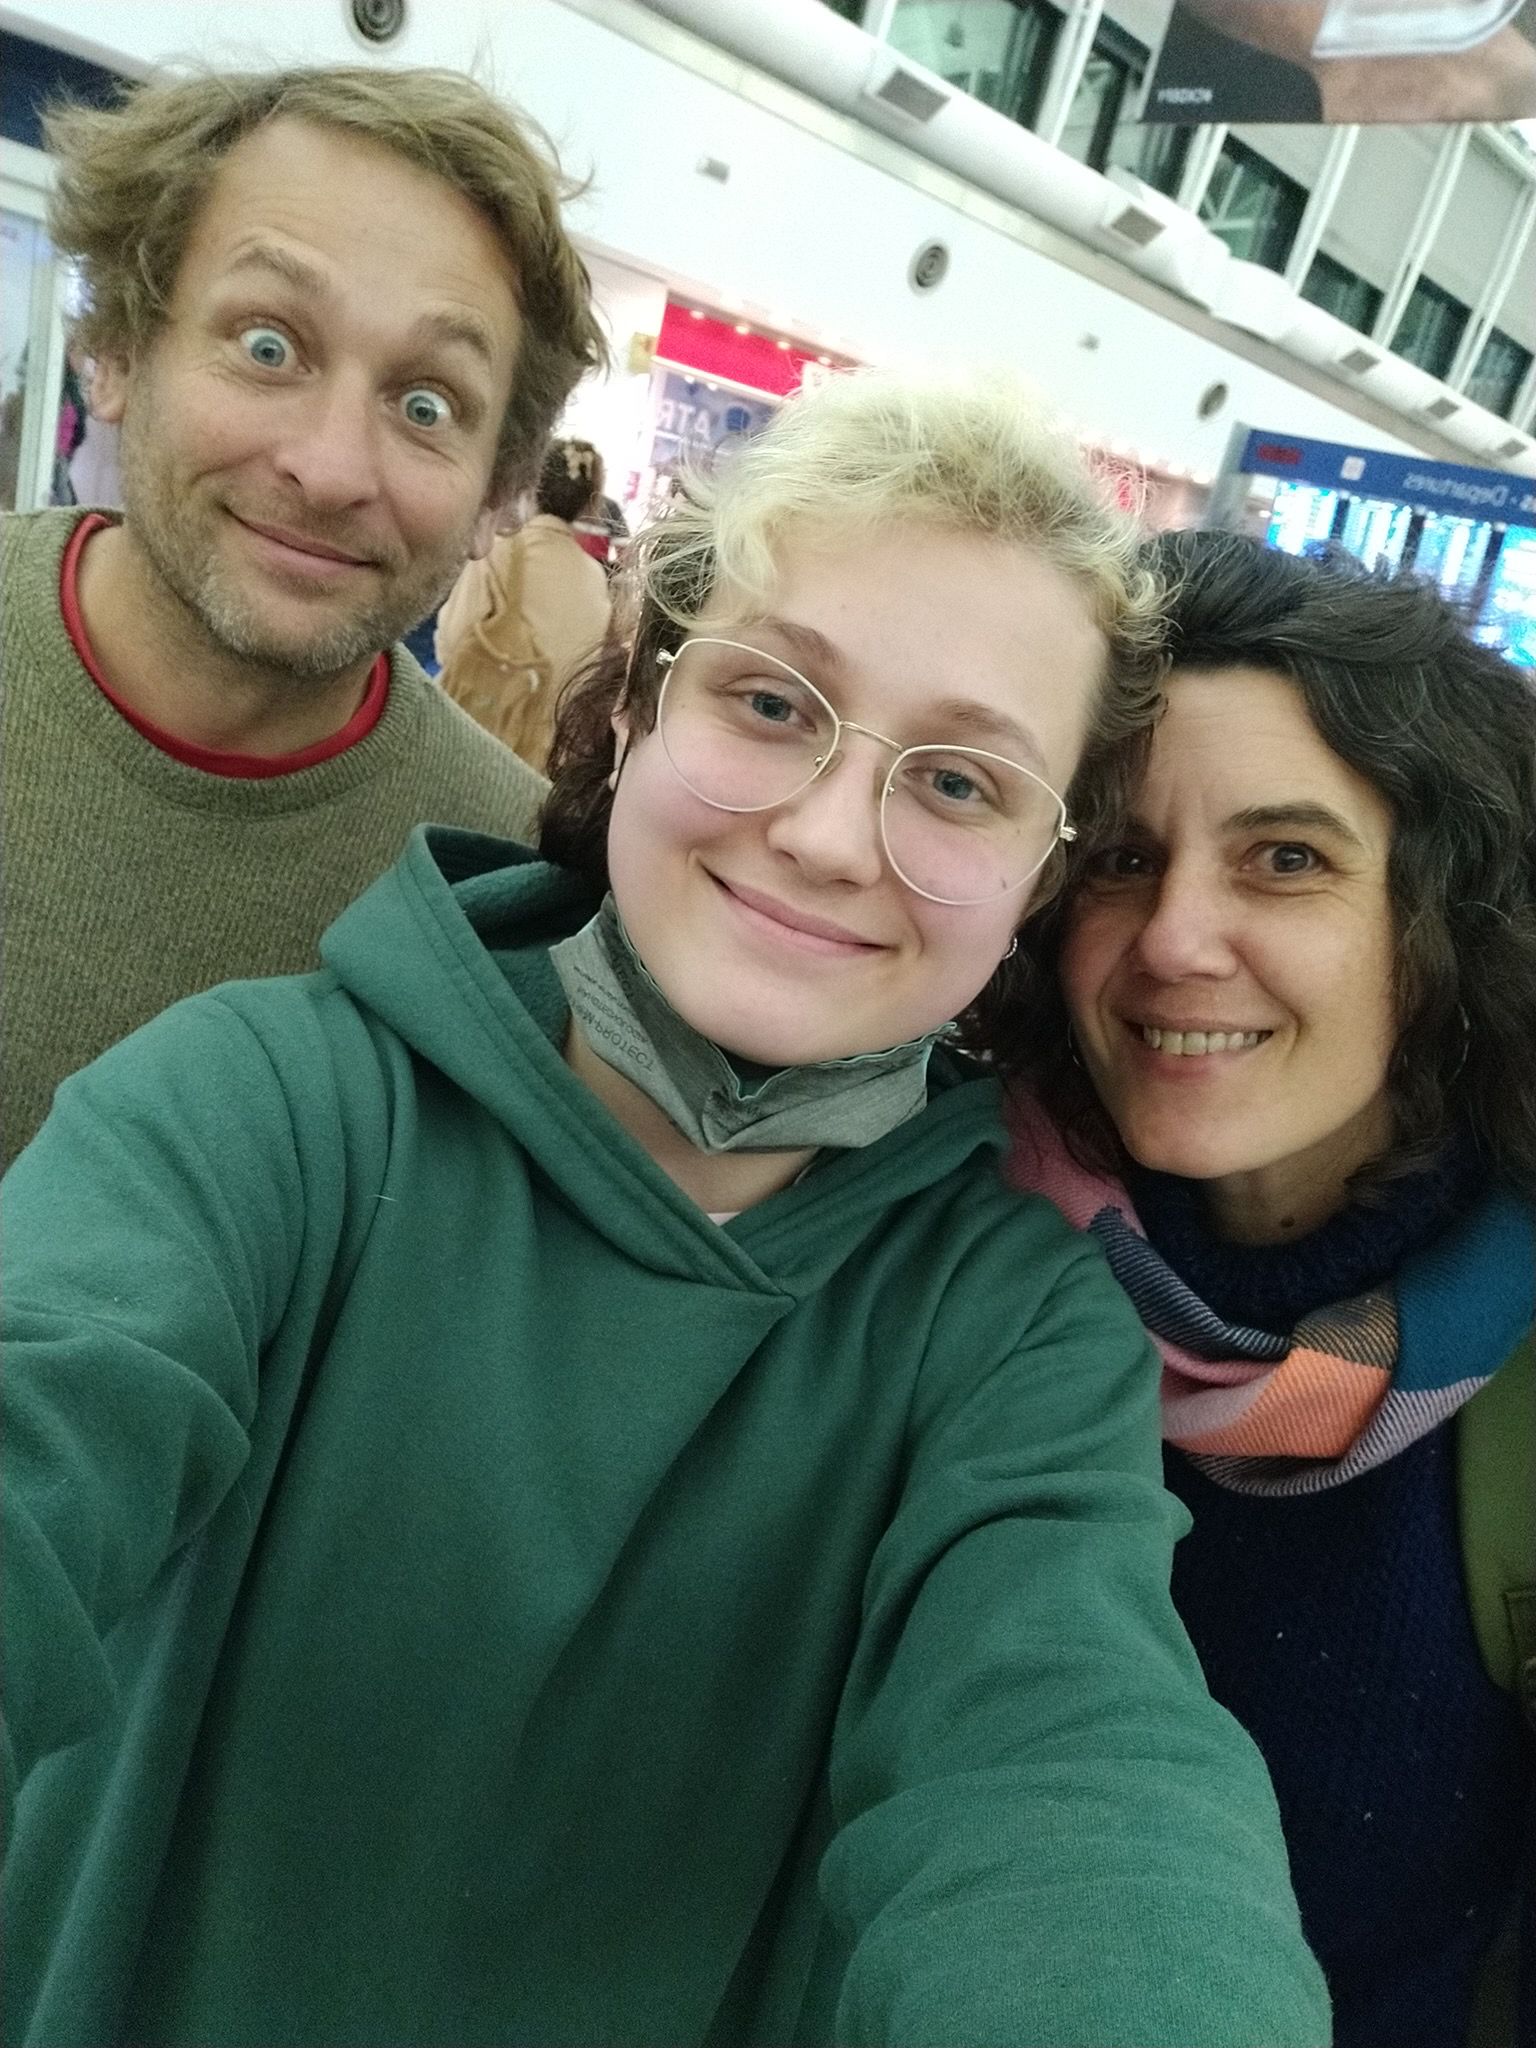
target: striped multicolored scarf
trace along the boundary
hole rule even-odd
[[[1536,1261],[1531,1208],[1513,1195],[1494,1190],[1426,1251],[1408,1259],[1389,1285],[1304,1315],[1289,1335],[1234,1325],[1218,1315],[1185,1284],[1147,1240],[1122,1183],[1079,1166],[1039,1104],[1019,1096],[1008,1107],[1012,1141],[1005,1171],[1011,1186],[1049,1197],[1072,1224],[1093,1234],[1162,1354],[1164,1437],[1184,1449],[1207,1476],[1234,1491],[1277,1497],[1323,1492],[1384,1463],[1458,1409],[1495,1372],[1522,1339],[1536,1314]]]

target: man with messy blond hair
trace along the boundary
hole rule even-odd
[[[0,1108],[7,1157],[33,1135],[60,1080],[179,997],[221,981],[313,966],[320,932],[395,856],[416,822],[445,822],[521,838],[532,833],[543,783],[446,700],[398,643],[490,543],[498,510],[531,473],[575,381],[605,358],[583,268],[559,221],[565,187],[544,142],[480,86],[451,72],[343,68],[180,78],[131,90],[117,108],[57,108],[47,127],[58,170],[50,233],[79,266],[87,301],[76,338],[93,359],[92,410],[121,429],[122,518],[71,508],[14,518],[5,533],[6,1074]]]

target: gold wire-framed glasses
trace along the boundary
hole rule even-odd
[[[787,663],[743,641],[701,635],[657,659],[665,671],[657,706],[657,731],[671,767],[691,793],[715,809],[745,814],[771,810],[793,800],[837,763],[844,732],[857,732],[890,749],[895,757],[880,786],[880,839],[892,869],[905,886],[930,901],[958,907],[992,902],[1027,887],[1058,844],[1075,838],[1062,796],[1034,772],[1000,754],[964,745],[907,746],[841,716],[816,686]]]

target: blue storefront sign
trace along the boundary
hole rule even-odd
[[[1364,498],[1392,501],[1422,512],[1454,512],[1479,521],[1536,528],[1536,481],[1506,472],[1436,462],[1424,456],[1403,456],[1256,429],[1249,432],[1234,467],[1241,475],[1269,477]]]
[[[777,409],[777,401],[769,397],[752,398],[676,372],[667,372],[655,402],[651,463],[658,469],[673,469],[685,461],[705,468],[738,441],[760,431]]]

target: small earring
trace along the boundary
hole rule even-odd
[[[1018,947],[1018,937],[1016,932],[1011,939],[1009,945],[998,964],[1001,965],[1016,955]]]
[[[1066,1040],[1069,1056],[1072,1065],[1079,1070],[1083,1070],[1083,1062],[1080,1056],[1073,1027],[1069,1021],[1067,1029]]]

